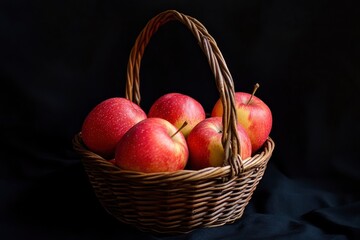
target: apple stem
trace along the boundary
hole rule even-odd
[[[186,120],[179,129],[172,135],[171,134],[171,138],[172,138],[179,132],[188,124]]]
[[[246,102],[247,106],[251,101],[253,97],[255,94],[255,93],[260,86],[258,83],[256,83],[253,90],[252,94],[249,99],[247,103]]]

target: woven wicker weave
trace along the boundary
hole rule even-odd
[[[150,20],[139,35],[131,52],[127,72],[126,97],[136,103],[140,104],[139,79],[140,63],[145,49],[151,37],[161,25],[173,20],[180,21],[192,32],[206,56],[216,81],[217,86],[224,108],[222,141],[226,154],[223,167],[212,167],[200,170],[183,170],[175,172],[155,173],[143,173],[123,170],[87,149],[81,140],[81,132],[75,136],[73,142],[74,148],[82,157],[83,164],[97,197],[105,209],[112,215],[122,222],[135,226],[141,230],[162,233],[186,233],[198,228],[221,226],[233,222],[241,217],[246,206],[263,175],[275,145],[272,139],[268,138],[260,152],[250,158],[244,160],[240,159],[240,145],[236,129],[236,113],[234,105],[234,87],[232,78],[221,53],[215,41],[200,22],[193,18],[173,10],[169,10],[159,14]]]

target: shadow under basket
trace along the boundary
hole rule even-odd
[[[221,226],[233,222],[241,217],[255,190],[264,173],[275,146],[274,141],[269,137],[259,151],[250,158],[244,160],[240,159],[240,141],[236,130],[236,111],[234,105],[234,86],[232,78],[221,53],[217,46],[215,41],[200,22],[193,18],[173,10],[167,10],[157,15],[149,21],[138,37],[131,51],[127,71],[126,98],[140,105],[139,80],[140,62],[146,47],[151,37],[161,25],[173,20],[183,23],[194,35],[207,58],[211,69],[215,77],[216,84],[223,104],[223,114],[222,119],[223,125],[222,142],[225,153],[224,165],[220,167],[211,167],[199,170],[182,170],[174,172],[145,173],[123,170],[86,148],[81,137],[81,132],[75,135],[73,142],[74,149],[81,157],[83,165],[98,199],[106,210],[121,222],[132,225],[143,231],[157,233],[175,234],[186,233],[199,228],[205,228]]]

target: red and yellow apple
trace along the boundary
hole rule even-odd
[[[190,96],[178,93],[169,93],[162,96],[155,101],[152,105],[148,113],[148,117],[150,118],[154,117],[166,119],[176,127],[180,128],[185,121],[189,124],[181,130],[181,131],[186,138],[190,132],[196,124],[205,119],[205,113],[204,109],[200,103],[196,100]]]
[[[222,119],[221,117],[211,117],[207,118],[196,125],[190,133],[187,138],[187,142],[189,150],[189,164],[190,168],[196,170],[208,167],[218,167],[223,166],[225,155],[224,150],[221,139],[223,130]],[[241,150],[241,158],[246,159],[251,156],[252,152],[251,151],[252,146],[249,138],[246,132],[242,126],[239,123],[237,126],[237,130],[239,138]]]
[[[260,149],[269,136],[272,126],[272,114],[270,108],[260,99],[254,95],[255,91],[260,86],[256,83],[253,93],[251,94],[244,92],[235,92],[235,105],[237,116],[237,120],[245,129],[247,133],[251,140],[253,153]],[[223,108],[222,103],[219,99],[214,106],[212,111],[211,116],[222,116],[223,112]]]
[[[185,138],[181,132],[172,124],[165,119],[157,118],[148,118],[133,126],[133,127],[126,132],[117,145],[115,157],[115,164],[122,169],[140,172],[150,173],[159,172],[170,172],[184,169],[188,160],[188,149]]]
[[[146,114],[138,105],[125,98],[115,97],[104,100],[93,108],[86,117],[83,123],[81,133],[84,144],[92,151],[105,158],[109,159],[114,157],[116,145],[127,130],[140,121],[147,118]]]

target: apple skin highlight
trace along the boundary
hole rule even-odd
[[[181,130],[181,131],[186,138],[191,130],[201,121],[205,119],[206,115],[202,105],[196,100],[190,96],[179,93],[169,93],[162,96],[155,101],[151,107],[148,114],[148,118],[155,117],[162,118],[167,120],[175,126],[175,127],[180,128],[185,121],[189,124]]]
[[[140,121],[147,118],[146,113],[136,104],[125,98],[116,97],[114,98],[110,98],[103,101],[94,107],[87,115],[83,123],[81,132],[82,134],[82,138],[86,146],[92,151],[105,158],[110,159],[114,157],[115,149],[118,142],[128,129]]]
[[[252,145],[252,152],[254,153],[260,149],[268,138],[272,128],[272,114],[270,108],[259,98],[248,93],[242,92],[235,92],[235,106],[237,115],[237,119],[238,123],[242,125],[246,131],[251,141]],[[223,108],[222,103],[219,99],[215,104],[212,111],[211,116],[222,116],[223,112]],[[252,95],[252,99],[248,104],[248,102]]]
[[[166,120],[159,118],[148,118],[133,126],[121,139],[117,145],[115,157],[115,164],[121,168],[127,170],[149,173],[160,172],[171,172],[184,169],[188,160],[188,149],[185,138],[181,132],[179,132],[173,135],[178,129]]]
[[[208,167],[219,167],[223,166],[225,155],[221,140],[223,128],[222,123],[222,117],[211,117],[204,120],[197,125],[196,125],[187,138],[187,142],[189,150],[189,162],[190,168],[196,170]],[[246,132],[242,126],[238,123],[237,128],[239,137],[241,149],[241,158],[244,159],[251,157],[252,152],[251,149],[251,142]]]

